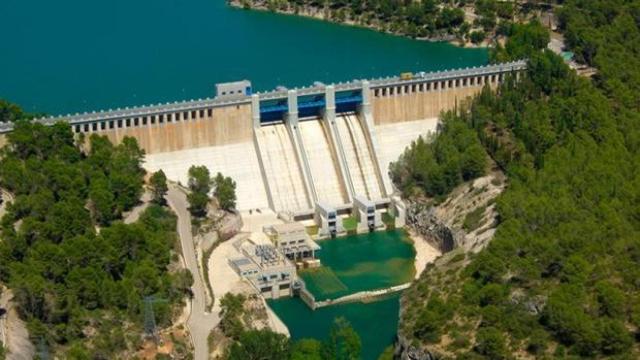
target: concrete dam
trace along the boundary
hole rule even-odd
[[[527,67],[525,61],[407,76],[355,81],[328,85],[317,83],[313,86],[294,89],[279,88],[269,92],[250,94],[251,89],[219,92],[215,98],[46,118],[37,120],[46,124],[67,120],[75,133],[104,135],[114,142],[119,142],[126,136],[135,137],[147,155],[144,167],[150,171],[163,170],[169,179],[186,184],[188,168],[193,165],[206,165],[213,175],[219,171],[237,182],[237,207],[239,211],[268,210],[291,218],[311,214],[317,203],[328,205],[338,210],[350,208],[356,196],[363,196],[381,206],[388,203],[393,190],[388,173],[389,163],[395,160],[413,140],[436,130],[440,113],[455,108],[486,86],[494,88],[509,75],[516,76]],[[11,124],[0,124],[0,133],[11,132]]]

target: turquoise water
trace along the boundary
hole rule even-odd
[[[397,331],[399,312],[399,295],[395,295],[383,300],[366,304],[358,303],[346,304],[327,307],[312,311],[298,298],[269,301],[269,305],[284,322],[288,326],[292,339],[297,340],[303,338],[314,338],[322,341],[327,338],[335,317],[345,317],[359,334],[362,344],[362,360],[376,360],[385,348],[393,343]]]
[[[357,292],[385,288],[406,283],[413,280],[415,272],[414,262],[415,252],[413,245],[402,230],[375,232],[343,237],[317,242],[322,248],[318,255],[324,268],[301,271],[300,274],[310,292],[319,300],[338,297]]]
[[[320,258],[324,267],[332,270],[332,276],[328,276],[325,272],[313,274],[302,274],[308,289],[312,292],[317,299],[332,298],[359,291],[377,289],[412,281],[415,273],[415,251],[404,230],[385,231],[339,238],[318,242],[322,247]],[[335,318],[341,316],[348,319],[361,338],[364,360],[375,360],[386,347],[392,344],[397,332],[399,312],[399,293],[381,300],[368,303],[353,303],[323,307],[313,311],[298,298],[269,301],[270,306],[288,327],[293,339],[309,337],[324,340],[327,336]],[[335,285],[336,281],[343,285],[342,289]]]
[[[291,16],[233,9],[226,6],[223,0],[120,0],[98,1],[76,0],[1,0],[0,4],[2,44],[0,55],[0,97],[19,103],[28,110],[56,114],[206,97],[212,96],[214,83],[247,78],[252,81],[258,90],[268,90],[280,84],[290,86],[308,85],[317,80],[327,82],[393,75],[403,71],[426,71],[485,64],[487,60],[486,50],[461,49],[442,43],[427,43],[382,34],[372,31]]]

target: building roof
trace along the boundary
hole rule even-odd
[[[272,226],[273,230],[279,234],[293,232],[305,231],[305,228],[303,224],[296,222],[291,222],[293,223],[277,224]]]

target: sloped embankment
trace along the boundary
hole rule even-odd
[[[440,257],[433,263],[429,264],[423,273],[413,286],[405,291],[401,299],[400,311],[402,320],[399,327],[396,351],[401,359],[422,360],[431,360],[447,354],[451,344],[461,339],[442,336],[440,343],[426,349],[407,339],[414,338],[407,333],[412,326],[406,319],[417,319],[417,314],[409,314],[405,312],[414,310],[407,304],[421,301],[421,295],[430,292],[445,292],[469,261],[468,254],[479,252],[488,244],[494,235],[498,216],[496,209],[495,200],[505,188],[505,175],[495,168],[488,175],[460,185],[441,203],[435,206],[428,203],[410,203],[408,210],[407,219],[410,227],[433,245],[440,249],[444,255]],[[434,309],[435,316],[428,321],[438,321],[437,316],[447,317],[448,313],[445,306],[441,309]]]

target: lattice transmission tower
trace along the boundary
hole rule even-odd
[[[144,334],[146,337],[150,337],[157,343],[159,339],[158,336],[154,310],[153,306],[157,303],[165,303],[168,301],[164,299],[158,299],[153,296],[148,296],[144,298]]]

